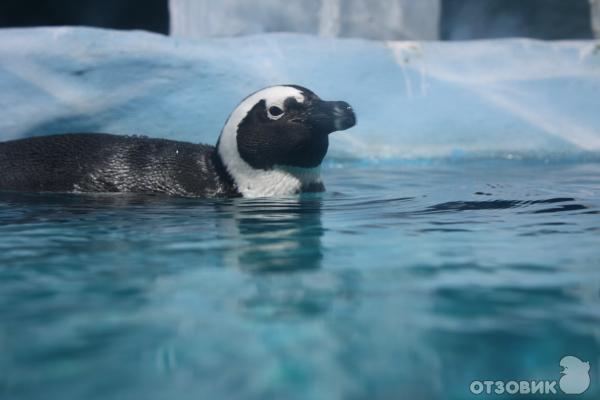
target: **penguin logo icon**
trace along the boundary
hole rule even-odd
[[[574,356],[565,356],[560,360],[560,365],[563,369],[561,372],[562,376],[559,382],[560,389],[566,394],[571,394],[576,395],[584,393],[590,387],[590,375],[589,377],[590,366],[589,362],[584,362]]]

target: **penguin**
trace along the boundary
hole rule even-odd
[[[355,125],[356,117],[352,107],[344,101],[324,101],[307,88],[295,85],[279,85],[262,89],[245,98],[232,112],[226,122],[215,146],[136,136],[126,136],[101,133],[76,133],[34,137],[0,143],[0,190],[26,192],[123,193],[143,193],[164,194],[172,196],[213,198],[286,196],[306,192],[324,191],[319,167],[327,152],[330,133],[345,130]]]

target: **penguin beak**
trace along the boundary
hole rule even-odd
[[[313,124],[318,130],[328,134],[336,131],[340,131],[348,129],[352,127],[356,124],[356,117],[352,108],[348,103],[341,101],[318,101],[313,107],[310,118]]]

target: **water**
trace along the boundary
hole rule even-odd
[[[571,354],[591,363],[592,385],[583,398],[597,399],[600,392],[600,164],[547,164],[509,161],[451,163],[331,163],[323,170],[328,192],[296,198],[256,200],[204,200],[104,195],[89,196],[3,193],[0,200],[0,399],[293,399],[376,398],[450,399],[477,398],[468,392],[472,380],[559,380],[559,359]]]

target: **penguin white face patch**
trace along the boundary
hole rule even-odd
[[[309,184],[320,180],[318,171],[299,171],[295,174],[284,169],[274,168],[270,170],[255,169],[242,159],[238,150],[237,139],[238,127],[252,108],[264,100],[267,111],[267,118],[274,120],[280,119],[285,113],[285,101],[291,97],[299,103],[304,102],[304,96],[300,90],[287,86],[275,86],[264,89],[253,94],[242,101],[230,116],[224,127],[219,140],[218,151],[224,164],[234,180],[240,193],[245,197],[255,197],[291,195],[299,192],[303,184]]]
[[[265,92],[263,98],[266,105],[268,119],[277,120],[285,114],[285,101],[292,97],[299,103],[304,103],[304,96],[300,90],[292,87],[277,86],[275,87],[271,87],[258,92],[257,94]]]
[[[219,139],[217,151],[224,165],[236,184],[238,191],[245,197],[278,196],[295,194],[307,188],[322,188],[319,170],[319,166],[328,149],[328,134],[340,128],[336,118],[346,118],[343,130],[354,124],[355,118],[350,106],[342,102],[325,102],[309,90],[295,86],[273,86],[259,91],[244,99],[231,114],[226,123]],[[335,111],[342,104],[342,117]]]
[[[294,99],[299,103],[303,103],[305,98],[302,92],[298,89],[288,86],[272,86],[259,91],[249,96],[240,103],[229,117],[223,129],[220,139],[223,145],[223,141],[237,135],[237,128],[248,113],[255,105],[261,101],[265,101],[267,112],[268,119],[275,120],[280,119],[285,113],[285,107],[284,103],[290,98]]]

